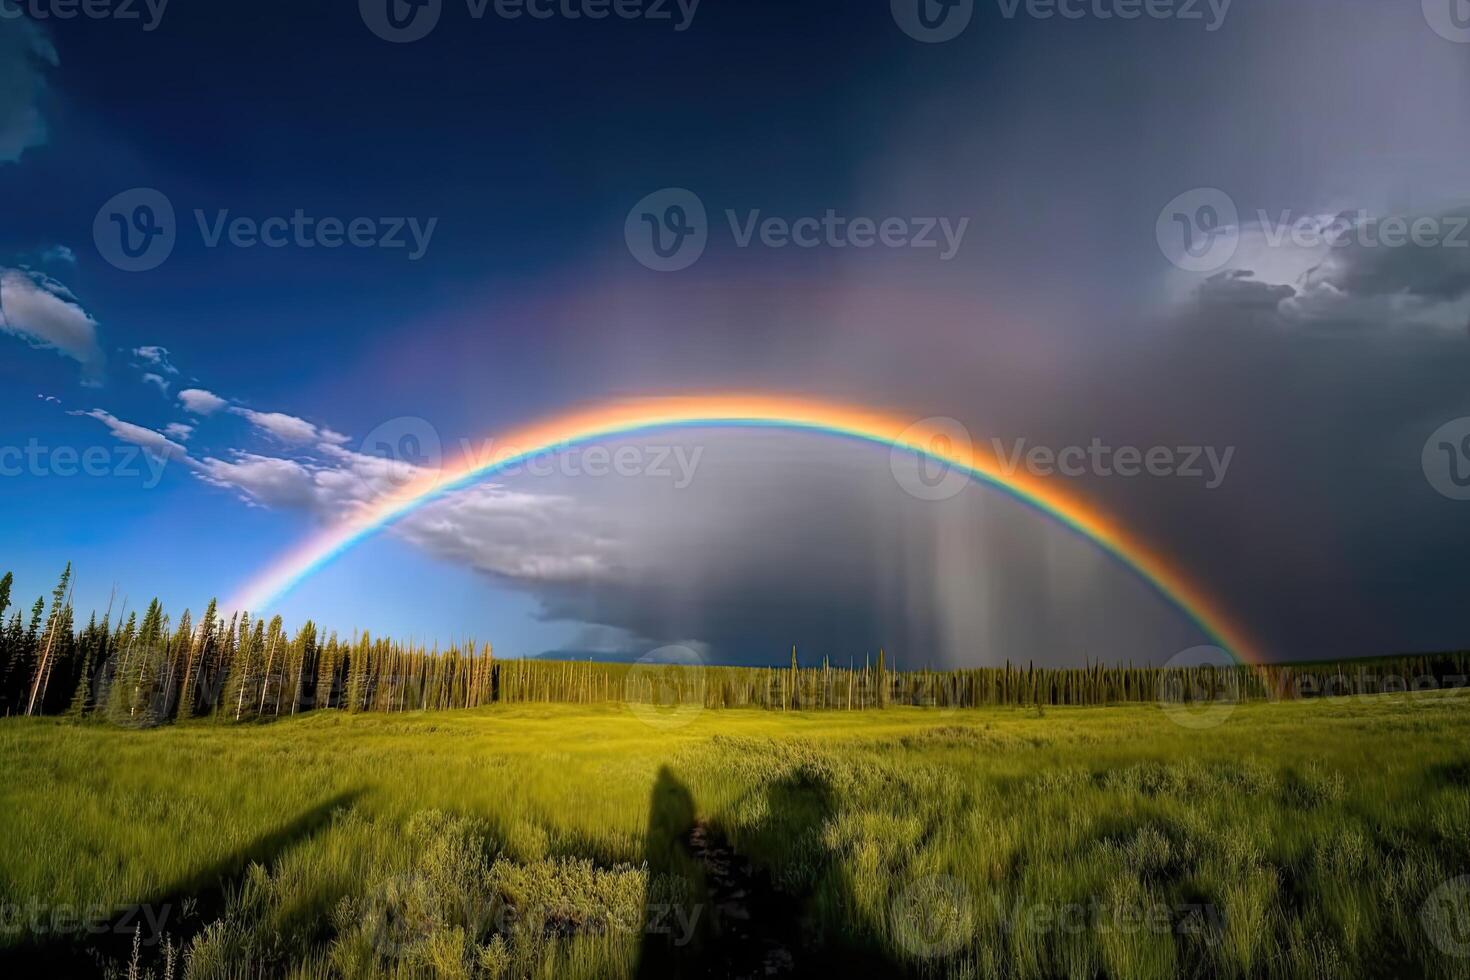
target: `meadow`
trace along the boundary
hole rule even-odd
[[[1155,704],[808,711],[503,702],[476,709],[387,713],[322,711],[228,726],[200,719],[140,730],[60,717],[0,720],[0,969],[165,977],[602,977],[826,974],[983,977],[1213,977],[1470,976],[1470,822],[1470,700],[1457,691],[1197,706],[1188,716]]]

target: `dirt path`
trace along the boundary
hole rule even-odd
[[[700,973],[705,976],[728,978],[761,978],[795,976],[802,946],[800,902],[778,891],[766,875],[754,867],[704,823],[694,825],[687,839],[688,851],[704,868],[710,905],[712,935],[701,956]]]

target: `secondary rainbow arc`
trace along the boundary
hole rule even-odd
[[[431,472],[425,472],[369,505],[349,519],[313,535],[247,582],[228,607],[267,614],[304,580],[359,543],[432,502],[535,457],[588,442],[682,428],[769,428],[842,437],[925,456],[959,469],[978,482],[996,488],[1090,540],[1190,619],[1204,634],[1239,660],[1254,664],[1265,662],[1245,630],[1233,622],[1217,601],[1168,560],[1096,506],[1067,491],[1060,483],[1005,469],[994,456],[967,442],[936,438],[948,435],[949,427],[940,420],[913,421],[886,411],[816,400],[765,395],[736,394],[620,401],[544,420],[495,440],[501,448],[488,459],[467,455]]]

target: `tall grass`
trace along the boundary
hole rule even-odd
[[[143,731],[41,718],[0,721],[0,903],[174,903],[169,936],[186,942],[181,968],[191,977],[344,976],[634,977],[649,953],[641,927],[651,904],[706,902],[705,883],[679,828],[697,821],[792,901],[797,965],[899,975],[1001,977],[1229,977],[1466,976],[1466,966],[1426,927],[1424,913],[1437,889],[1470,869],[1470,715],[1455,694],[1243,704],[1217,729],[1181,729],[1157,706],[1031,710],[1002,707],[936,712],[897,705],[886,711],[706,710],[675,731],[649,728],[628,707],[508,703],[466,712],[315,713],[237,729],[196,722]],[[23,945],[56,938],[25,929],[0,941]],[[148,947],[142,965],[161,975],[162,947]],[[184,894],[201,897],[192,913],[179,904]],[[698,947],[678,952],[700,967]]]

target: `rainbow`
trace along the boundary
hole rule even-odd
[[[1205,635],[1240,661],[1256,664],[1265,662],[1253,644],[1208,594],[1166,559],[1095,506],[1075,497],[1056,483],[1016,471],[1008,472],[992,454],[950,437],[953,423],[934,419],[915,422],[885,411],[801,398],[745,394],[724,394],[686,397],[616,401],[544,420],[493,441],[499,447],[486,459],[468,454],[433,470],[416,470],[409,481],[376,500],[347,520],[313,535],[247,583],[228,608],[267,613],[296,586],[362,541],[434,501],[536,457],[597,440],[682,428],[769,428],[850,438],[945,463],[1053,518],[1096,544],[1194,622]]]

